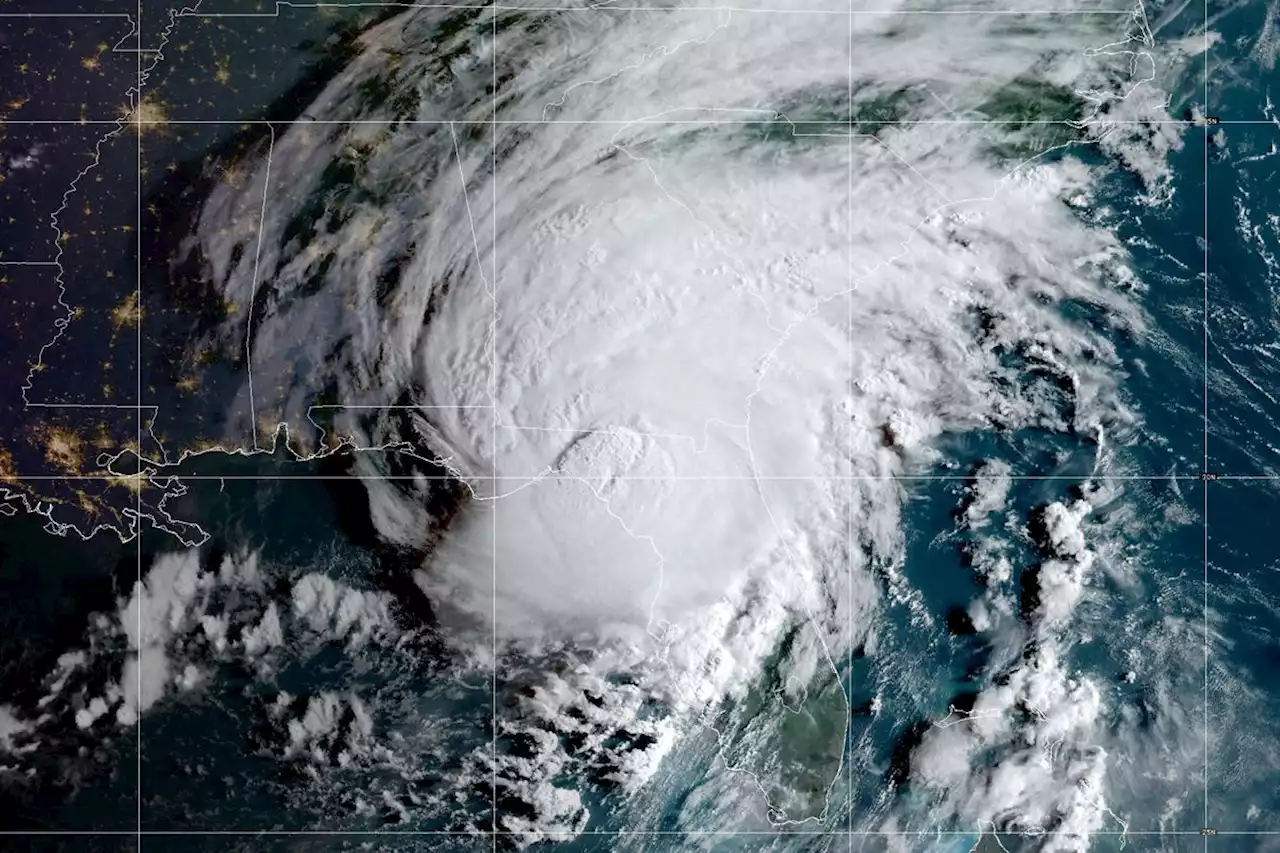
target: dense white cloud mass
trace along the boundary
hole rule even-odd
[[[850,61],[857,102],[914,119],[996,111],[1009,99],[1055,99],[1065,116],[1072,88],[1095,92],[1082,109],[1108,112],[1146,79],[1123,52],[1142,50],[1143,27],[1123,16],[964,17],[939,40],[925,17],[858,17],[850,35],[821,16],[616,13],[554,20],[600,32],[601,41],[548,26],[511,51],[529,60],[502,89],[504,116],[566,115],[605,123],[510,126],[498,131],[496,177],[472,126],[300,126],[278,136],[271,153],[272,182],[289,189],[267,205],[262,264],[274,282],[254,338],[255,370],[266,376],[310,340],[333,374],[283,386],[287,398],[257,400],[260,409],[298,418],[322,381],[336,382],[349,403],[392,402],[402,387],[427,406],[497,407],[433,411],[417,424],[432,446],[486,500],[464,509],[422,572],[422,585],[488,635],[495,572],[500,633],[520,635],[679,621],[733,587],[760,560],[813,565],[819,591],[829,568],[850,562],[839,521],[852,505],[860,534],[879,546],[896,542],[896,489],[870,481],[843,488],[770,478],[890,474],[928,456],[930,441],[945,432],[989,425],[1087,429],[1129,417],[1115,400],[1112,347],[1105,335],[1065,320],[1056,305],[1070,299],[1103,306],[1115,325],[1138,330],[1141,316],[1114,281],[1126,281],[1123,249],[1107,231],[1083,226],[1061,199],[1089,193],[1091,170],[1075,159],[1039,164],[1043,141],[972,124],[897,125],[847,139],[842,129],[791,122],[846,116]],[[415,46],[435,21],[428,14],[390,22],[367,37],[369,49],[307,112],[328,122],[369,116],[350,95],[354,84],[384,73],[378,51]],[[359,189],[329,200],[346,206],[335,231],[318,222],[308,242],[285,238],[301,201],[334,159],[353,169]],[[234,249],[224,212],[247,215],[256,191],[217,199],[206,210],[206,247],[229,300],[248,300],[251,282],[217,260]],[[374,519],[392,542],[426,541],[433,521],[392,494],[378,494]],[[1035,362],[1049,381],[1027,383],[1007,361],[1013,351]],[[739,478],[720,488],[680,479],[703,476]],[[443,108],[423,81],[422,115]],[[299,302],[285,296],[304,284],[321,292]],[[396,274],[395,288],[379,297],[376,279]],[[508,479],[496,490],[480,478],[493,471]],[[790,56],[779,77],[766,58]]]
[[[348,404],[391,404],[407,388],[415,405],[442,407],[414,416],[418,437],[470,486],[472,497],[445,523],[421,508],[429,487],[370,486],[373,520],[389,542],[432,546],[417,576],[457,648],[482,662],[504,652],[568,656],[573,676],[547,675],[502,734],[527,740],[534,757],[502,767],[502,778],[540,819],[510,829],[532,840],[572,833],[585,806],[548,782],[570,764],[562,739],[587,724],[586,747],[625,785],[643,782],[672,738],[726,698],[744,698],[775,656],[781,705],[799,707],[825,690],[839,698],[838,661],[867,639],[883,597],[908,606],[921,626],[934,622],[901,570],[901,489],[888,476],[928,462],[941,435],[989,427],[1123,435],[1134,416],[1120,401],[1110,331],[1071,320],[1059,309],[1068,302],[1093,306],[1115,328],[1142,333],[1124,248],[1109,231],[1079,221],[1098,167],[1044,151],[1090,136],[1158,188],[1164,154],[1180,142],[1157,124],[1118,131],[1107,118],[1146,121],[1165,117],[1143,15],[961,16],[862,16],[612,11],[514,22],[500,34],[498,115],[547,123],[499,125],[297,125],[274,138],[260,266],[271,283],[251,340],[259,412],[300,422],[317,389],[331,383]],[[1097,720],[1097,689],[1069,675],[1050,642],[979,698],[972,723],[940,730],[920,746],[921,781],[947,789],[941,814],[1032,827],[1056,819],[1065,838],[1099,825],[1101,754],[1080,745],[1065,775],[1016,745],[1084,741]],[[425,11],[393,19],[365,37],[367,49],[307,111],[317,121],[392,117],[352,96],[362,80],[418,81],[416,116],[487,119],[494,104],[468,89],[488,81],[492,44],[479,45],[446,85],[417,53],[440,19]],[[1045,636],[1070,621],[1091,563],[1078,528],[1088,504],[1051,505],[1032,632]],[[257,291],[241,253],[266,180],[265,159],[255,188],[215,195],[205,211],[200,236],[226,298],[245,305]],[[1011,558],[994,543],[973,558],[988,590],[969,609],[978,631],[1004,623],[1016,608]],[[608,735],[637,723],[638,704],[601,678],[623,672],[670,709],[650,748],[606,757]],[[976,532],[1003,508],[1012,468],[995,460],[981,473],[964,519]],[[936,121],[1027,116],[1080,119],[1074,130]],[[310,195],[343,212],[296,238],[298,206]],[[981,746],[1011,753],[980,784],[968,757]],[[773,812],[776,821],[803,820],[826,812],[821,795]],[[356,187],[333,194],[319,182],[333,162],[353,174]],[[384,423],[339,420],[360,441],[387,441]],[[300,347],[315,375],[297,377]],[[586,711],[588,684],[604,698]],[[266,377],[295,376],[275,392]]]
[[[431,504],[432,482],[370,483],[371,519],[387,542],[423,549],[416,577],[460,659],[512,669],[524,690],[497,723],[504,742],[520,744],[486,768],[523,807],[505,826],[525,843],[573,836],[585,827],[587,804],[556,777],[588,768],[631,793],[651,780],[680,738],[710,730],[720,745],[732,740],[717,709],[759,706],[820,720],[823,767],[803,793],[785,790],[794,757],[749,742],[734,770],[755,785],[774,824],[827,818],[851,710],[839,663],[876,640],[885,608],[901,604],[919,629],[938,621],[904,572],[901,475],[937,460],[944,435],[1025,428],[1124,441],[1137,415],[1124,404],[1112,331],[1144,331],[1126,251],[1115,235],[1078,217],[1105,166],[1075,158],[1071,143],[1091,139],[1160,197],[1166,154],[1181,143],[1167,126],[1145,14],[1007,14],[1044,4],[1001,2],[991,15],[814,15],[609,9],[516,16],[492,41],[441,32],[442,10],[410,10],[367,33],[359,55],[292,126],[276,131],[249,180],[213,192],[195,235],[225,303],[245,309],[218,333],[228,350],[250,352],[255,386],[245,388],[233,442],[249,442],[249,423],[283,420],[302,428],[322,389],[349,406],[421,405],[406,418],[339,414],[335,426],[363,444],[412,439],[467,486],[447,512]],[[1090,502],[1052,503],[1043,513],[1035,602],[1018,602],[1014,558],[997,537],[1014,467],[994,459],[981,468],[961,515],[984,589],[967,611],[973,627],[1026,654],[993,655],[990,682],[959,717],[933,727],[911,754],[913,781],[934,792],[930,820],[1045,831],[1045,849],[1073,849],[1105,820],[1106,751],[1094,743],[1104,701],[1097,685],[1072,673],[1063,641],[1095,563],[1083,531]],[[88,703],[76,716],[92,726],[112,704],[123,724],[179,686],[200,682],[174,641],[198,633],[214,654],[265,660],[296,630],[352,647],[391,634],[387,596],[345,588],[319,573],[296,580],[289,605],[268,604],[231,618],[204,605],[213,584],[255,584],[251,570],[204,574],[192,556],[160,560],[118,620],[131,645],[117,695]],[[275,711],[289,734],[283,754],[350,761],[371,750],[372,723],[358,697],[328,692]],[[377,79],[416,94],[371,107],[357,93]],[[1074,125],[975,124],[1030,115]],[[453,50],[449,75],[439,73],[438,54]],[[1097,323],[1062,309],[1085,305]]]

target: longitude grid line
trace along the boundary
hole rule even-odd
[[[1210,800],[1209,753],[1210,734],[1208,693],[1209,679],[1209,635],[1208,602],[1209,580],[1209,497],[1210,480],[1206,476],[1202,493],[1203,547],[1202,613],[1203,667],[1203,686],[1202,693],[1204,740],[1203,767],[1203,850],[1207,853],[1209,846],[1209,804]],[[1209,470],[1209,253],[1209,130],[1206,124],[1203,133],[1202,145],[1203,193],[1203,226],[1204,230],[1202,315],[1203,421],[1202,427],[1203,473]],[[1209,0],[1204,0],[1204,27],[1203,108],[1207,115],[1210,108],[1209,97],[1210,42],[1209,37]]]
[[[853,0],[849,0],[847,23],[847,128],[846,157],[847,161],[846,216],[847,244],[846,251],[847,273],[847,368],[849,372],[847,392],[852,400],[854,377],[853,365],[854,283],[852,258],[853,254],[853,89],[853,53],[854,31]],[[846,575],[847,639],[849,646],[847,657],[847,673],[849,697],[852,702],[854,662],[853,621],[853,481],[849,480],[846,513]],[[847,853],[853,852],[853,735],[852,714],[847,714],[845,743],[841,746],[846,754],[845,758],[847,785],[846,795]],[[849,463],[852,472],[854,445],[851,428],[849,442]]]
[[[135,201],[137,245],[136,254],[135,306],[137,331],[135,404],[141,404],[142,334],[142,178],[142,143],[143,135],[141,122],[143,90],[142,50],[143,36],[142,20],[143,0],[137,0],[137,17],[134,23],[138,50],[136,54],[137,86],[134,98],[133,113],[135,123],[134,132],[136,139],[136,196]],[[142,817],[142,741],[142,686],[144,670],[142,666],[142,645],[143,601],[141,590],[143,582],[142,567],[142,488],[136,490],[135,540],[137,580],[133,594],[138,596],[137,631],[138,679],[137,683],[136,806],[136,824],[135,853],[141,853],[143,824]],[[141,411],[135,411],[136,441],[139,454],[143,448]]]
[[[491,432],[491,493],[498,495],[497,460],[497,352],[496,339],[498,326],[497,321],[497,131],[497,68],[498,64],[497,9],[496,4],[491,12],[491,107],[493,124],[489,128],[491,140],[491,272],[490,279],[491,301],[491,319],[489,335],[490,354],[489,365]],[[497,747],[497,693],[499,660],[498,655],[497,590],[497,538],[498,501],[493,501],[491,510],[492,590],[491,610],[493,648],[491,686],[492,731],[491,800],[491,831],[492,853],[498,852]],[[463,193],[467,191],[464,182]]]

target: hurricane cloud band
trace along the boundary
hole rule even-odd
[[[227,298],[251,306],[255,414],[299,421],[322,386],[348,405],[424,405],[414,437],[474,494],[426,556],[416,579],[472,654],[570,655],[587,668],[521,714],[558,729],[587,687],[609,672],[629,672],[670,707],[679,732],[727,699],[744,699],[785,636],[779,702],[841,702],[840,662],[871,635],[879,608],[901,604],[932,620],[901,571],[900,487],[884,477],[928,461],[939,436],[971,430],[1031,427],[1101,437],[1133,420],[1117,392],[1116,356],[1107,330],[1067,319],[1062,304],[1086,304],[1113,329],[1142,332],[1124,249],[1109,231],[1084,224],[1071,208],[1088,198],[1097,168],[1073,157],[1072,142],[1101,139],[1155,186],[1169,138],[1106,119],[1161,119],[1151,40],[1140,8],[1131,14],[991,15],[780,15],[672,9],[513,14],[439,44],[440,13],[416,12],[387,21],[365,37],[365,50],[296,125],[277,133],[270,150],[270,184],[211,201],[200,233],[226,235],[230,210],[249,218],[261,191],[267,198],[253,271],[206,243]],[[772,823],[828,817],[826,796],[795,797],[760,749],[742,769],[762,790]],[[511,766],[509,785],[560,833],[574,831],[580,811],[542,777]],[[433,520],[410,508],[377,510],[383,536],[402,545],[434,541]],[[1028,804],[1010,789],[1005,805],[949,805],[960,819],[1004,817]],[[636,724],[633,702],[606,697],[601,733]],[[371,107],[351,95],[371,81],[415,94]],[[828,772],[839,774],[845,732],[836,715],[827,733]],[[361,443],[387,441],[384,424],[338,419]],[[423,494],[377,485],[376,505],[423,504]],[[1061,668],[1048,663],[1025,673],[1067,692]],[[317,198],[331,212],[298,226],[301,204]],[[537,751],[554,764],[563,744],[553,738]],[[325,185],[336,163],[347,182]]]
[[[884,4],[852,14],[772,14],[746,9],[595,9],[478,14],[411,9],[366,33],[360,53],[294,124],[272,129],[248,180],[214,190],[195,236],[223,300],[240,307],[209,343],[246,355],[252,378],[229,414],[231,444],[248,444],[282,420],[305,445],[312,407],[323,399],[358,408],[335,415],[332,429],[363,445],[410,441],[422,463],[465,484],[457,505],[440,514],[433,481],[368,483],[374,523],[385,540],[422,551],[416,575],[460,661],[496,667],[521,690],[498,723],[499,767],[474,764],[523,804],[503,825],[526,842],[574,836],[587,822],[587,806],[558,779],[590,767],[628,792],[643,789],[681,738],[711,737],[726,767],[757,799],[746,821],[780,825],[820,822],[838,813],[830,794],[845,765],[851,653],[874,653],[888,608],[904,608],[919,627],[938,622],[903,567],[902,475],[941,459],[943,437],[1029,428],[1122,445],[1138,415],[1124,401],[1114,334],[1143,334],[1140,290],[1118,237],[1081,216],[1100,174],[1120,162],[1158,198],[1165,154],[1177,145],[1156,86],[1157,52],[1143,9],[1053,14],[1005,3],[966,14]],[[1048,848],[1079,849],[1104,820],[1105,751],[1091,746],[1101,698],[1067,670],[1063,635],[1093,560],[1078,530],[1091,505],[1053,503],[1040,606],[1016,614],[1009,589],[997,588],[970,608],[976,627],[1036,653],[991,663],[994,681],[972,712],[1002,721],[941,728],[917,744],[911,780],[936,791],[931,820],[1044,831]],[[746,715],[765,684],[768,702],[812,716],[820,760],[803,772]],[[373,736],[359,703],[326,695],[293,726],[299,751],[348,706],[362,737]],[[1008,756],[983,787],[969,764],[982,749]],[[986,471],[1007,489],[1017,465],[996,461]],[[1009,580],[1009,565],[991,563],[992,586]],[[1040,708],[1020,722],[1010,709]]]

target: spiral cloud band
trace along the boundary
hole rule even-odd
[[[678,829],[814,829],[849,819],[850,787],[877,791],[855,819],[861,828],[997,827],[1031,834],[1043,850],[1086,850],[1090,833],[1127,825],[1107,799],[1108,749],[1133,736],[1105,731],[1107,696],[1068,664],[1074,614],[1097,563],[1084,531],[1108,490],[1095,481],[1022,519],[1037,570],[1016,589],[1006,503],[1011,477],[1034,472],[1014,437],[1028,430],[1070,438],[1100,455],[1130,439],[1142,416],[1124,396],[1115,339],[1146,334],[1127,246],[1085,211],[1100,181],[1120,167],[1153,205],[1167,189],[1165,156],[1182,142],[1167,120],[1159,74],[1183,59],[1180,46],[1157,48],[1143,7],[1047,10],[1029,0],[955,8],[885,2],[850,9],[658,6],[401,11],[367,31],[350,61],[295,121],[260,139],[244,180],[218,186],[202,206],[194,240],[230,316],[196,345],[244,355],[246,379],[225,414],[224,446],[264,448],[279,423],[302,453],[334,440],[400,450],[398,479],[366,479],[370,514],[379,539],[415,556],[410,589],[430,602],[439,638],[459,679],[493,676],[495,731],[444,774],[453,790],[493,786],[502,828],[521,844],[576,837],[600,812],[566,780],[582,774],[607,782],[638,815],[691,750],[716,766],[716,780],[666,818]],[[932,631],[945,623],[904,556],[904,478],[946,459],[945,444],[1004,435],[1006,459],[985,462],[955,519],[983,585],[964,615],[965,630],[989,636],[988,684],[907,739],[889,765],[865,757],[850,721],[890,713],[885,690],[862,708],[862,660],[896,661],[894,631]],[[409,745],[384,741],[365,698],[324,693],[293,714],[282,700],[280,756],[300,761],[337,743],[351,760],[399,766]],[[293,622],[332,639],[387,637],[385,599],[305,579],[292,589]],[[226,638],[226,620],[175,593],[170,627],[134,644],[137,667],[199,672],[172,644],[185,631]],[[254,661],[289,643],[290,621],[264,604],[249,608],[244,638],[221,646]],[[120,621],[178,587],[154,577],[122,606]],[[191,590],[227,584],[184,563]],[[386,473],[386,457],[370,454],[354,463],[365,474]],[[759,723],[763,706],[784,714],[779,731]],[[334,402],[323,430],[315,429],[319,401]],[[121,720],[147,709],[122,704]]]

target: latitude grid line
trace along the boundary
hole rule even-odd
[[[765,123],[790,124],[803,127],[825,126],[848,128],[849,120],[790,119],[779,111],[774,116],[736,119],[677,119],[652,117],[604,119],[368,119],[334,120],[293,119],[187,119],[175,118],[130,120],[129,124],[145,127],[200,126],[316,126],[426,126],[445,127],[458,124],[470,126],[518,126],[559,125],[585,126],[746,125]],[[1090,123],[1065,119],[1026,120],[1004,119],[909,119],[885,120],[875,119],[877,124],[895,126],[938,125],[1067,126],[1168,126],[1195,127],[1200,123],[1192,120],[1174,119],[1146,121],[1132,120],[1107,120]],[[111,126],[119,125],[119,119],[28,119],[4,118],[0,120],[5,126]],[[766,113],[775,111],[744,107],[740,108],[681,107],[668,112],[700,112],[725,111]],[[1219,119],[1214,126],[1245,125],[1279,125],[1280,120],[1264,119]],[[842,139],[847,133],[805,134],[795,134],[803,138],[824,136]],[[870,136],[874,134],[854,131],[853,136]]]
[[[370,474],[313,475],[200,474],[196,475],[156,472],[150,479],[174,479],[184,481],[338,481],[361,480],[394,482],[401,481],[449,481],[484,480],[526,482],[560,481],[581,482],[581,478],[565,475],[541,475],[535,474],[461,477],[454,475],[392,475]],[[841,482],[852,481],[881,482],[971,482],[970,475],[767,475],[757,475],[691,475],[617,476],[617,481],[662,482],[753,482],[757,480],[784,482]],[[122,479],[124,475],[47,475],[41,476],[5,475],[9,481],[75,482]],[[1121,482],[1205,482],[1203,475],[1110,475],[1105,480]],[[1078,483],[1082,478],[1078,475],[1008,475],[1012,481],[1054,481]],[[1280,482],[1280,475],[1215,475],[1212,481],[1267,481]]]
[[[209,836],[230,835],[273,836],[349,836],[353,837],[397,835],[414,836],[458,836],[475,837],[475,832],[394,830],[372,831],[265,831],[261,830],[199,831],[186,832],[144,830],[142,822],[141,776],[142,720],[139,713],[138,728],[138,757],[137,830],[130,832],[104,831],[2,831],[0,836],[74,836],[78,835],[99,836],[127,835],[136,837],[140,850],[142,836]],[[1209,426],[1208,369],[1209,277],[1208,264],[1209,244],[1208,201],[1208,152],[1206,144],[1203,161],[1204,175],[1204,289],[1203,298],[1204,378],[1203,454],[1204,470],[1208,469],[1209,458],[1208,437]],[[853,831],[850,811],[850,829],[843,831],[831,829],[809,831],[714,831],[702,832],[630,831],[629,835],[715,835],[736,836],[759,835],[766,836],[818,834],[848,834],[850,846],[854,836],[908,836],[971,835],[972,831]],[[1204,504],[1205,561],[1203,587],[1204,596],[1205,664],[1204,709],[1205,743],[1204,768],[1204,821],[1207,828],[1209,816],[1209,777],[1208,632],[1209,555],[1208,550],[1208,489],[1206,480]],[[553,121],[497,121],[496,61],[496,34],[497,12],[506,9],[535,12],[556,10],[539,7],[459,6],[432,5],[431,8],[492,8],[491,23],[495,37],[493,121],[470,120],[465,123],[472,125],[573,124],[633,124],[650,123],[642,120],[586,121],[557,120]],[[909,481],[924,480],[965,480],[967,477],[938,475],[871,477],[816,476],[760,477],[760,479],[808,480],[812,481],[898,479]],[[237,480],[306,480],[351,479],[347,477],[312,476],[190,475],[173,474],[179,479],[200,480],[224,479]],[[1090,832],[1089,836],[1203,836],[1206,852],[1210,836],[1202,830],[1136,831],[1125,832],[1103,831]],[[1138,481],[1204,481],[1205,477],[1197,475],[1133,475],[1110,478]],[[252,124],[257,125],[279,124],[283,122],[251,121],[182,121],[150,122],[139,119],[134,123],[140,126],[146,124]],[[1259,480],[1280,480],[1280,474],[1222,474],[1213,476],[1211,481],[1222,480],[1254,481]],[[1214,830],[1213,835],[1230,836],[1279,836],[1280,830]],[[137,175],[138,189],[137,206],[138,234],[141,241],[141,179],[142,141],[139,127],[137,145],[139,171]],[[883,122],[894,124],[1010,124],[1015,122],[990,120],[978,121],[921,121]],[[4,124],[116,124],[116,121],[85,121],[81,120],[26,122],[19,120],[6,120]],[[735,124],[761,121],[744,119],[739,121],[709,120],[692,120],[688,121],[668,120],[651,123],[672,124]],[[634,477],[627,479],[700,480],[746,480],[758,478],[742,477],[686,476],[687,477],[643,478]],[[1204,76],[1204,98],[1205,110],[1209,108],[1208,76],[1209,70],[1207,25],[1208,21],[1208,4],[1206,0],[1206,46]],[[105,475],[99,476],[16,477],[21,480],[76,480],[114,479]],[[1047,475],[1012,475],[1013,480],[1063,480],[1078,481],[1079,477]],[[497,174],[496,141],[493,137],[493,190],[495,202],[491,214],[496,219]],[[317,6],[401,6],[408,8],[424,4],[365,3],[361,4],[314,4]],[[1268,119],[1264,120],[1221,120],[1217,124],[1264,125],[1277,123]],[[488,834],[493,836],[495,850],[498,836],[514,834],[497,829],[496,790],[495,786],[493,828]],[[138,69],[137,84],[137,98],[141,101],[143,88],[142,51],[137,52]],[[141,324],[139,324],[138,336],[137,393],[141,399]],[[496,316],[496,226],[494,227],[491,262],[494,273],[495,296],[494,311]],[[137,258],[138,269],[135,290],[141,312],[141,250]],[[534,476],[500,476],[496,474],[496,459],[494,473],[488,478],[492,481],[534,479]],[[851,125],[852,118],[840,122],[798,121],[802,125]],[[138,583],[142,581],[141,535],[137,536]],[[370,122],[355,121],[345,122],[316,122],[296,121],[285,124],[365,124]],[[445,120],[424,121],[386,122],[405,124],[442,125],[450,122]],[[360,479],[408,480],[422,478],[371,475]],[[1,15],[0,17],[79,17],[79,15]],[[139,43],[141,39],[142,4],[139,0],[137,25]],[[47,262],[0,261],[0,265],[41,264]],[[616,835],[621,833],[609,831],[585,831],[583,835]],[[1070,124],[1070,122],[1044,121],[1019,122],[1021,124]],[[1166,121],[1158,123],[1194,126],[1194,121]],[[1096,14],[1107,10],[1066,10],[1072,12]],[[123,409],[146,409],[154,406],[114,406]],[[496,360],[496,340],[491,336],[490,344]],[[495,549],[494,593],[496,598],[496,553]],[[142,501],[140,493],[137,499],[137,509],[141,512]],[[458,478],[450,476],[426,478],[448,480]],[[495,622],[495,685],[497,667]],[[139,422],[138,441],[142,445],[142,430]],[[495,751],[497,724],[495,711],[494,725]],[[1028,833],[1000,833],[1013,836],[1024,836]],[[1204,136],[1207,144],[1210,129],[1205,127]],[[957,10],[954,14],[967,14],[971,10]],[[983,11],[972,10],[972,14],[991,14]],[[588,11],[590,7],[565,11]],[[849,12],[850,27],[855,14]],[[139,680],[139,702],[141,701],[141,680]],[[747,9],[743,11],[779,11]],[[1047,12],[1043,14],[1063,14],[1063,12]],[[1128,124],[1131,122],[1110,122],[1114,124]],[[729,7],[707,7],[719,10]],[[277,5],[296,6],[285,2]],[[496,376],[491,376],[491,381],[496,384]],[[139,535],[143,525],[139,519]],[[538,477],[538,479],[556,479],[551,477]],[[367,408],[397,408],[375,406]],[[859,134],[849,135],[851,145],[852,138]],[[468,192],[464,182],[462,190]],[[46,404],[55,408],[59,404]],[[498,425],[494,419],[495,433]],[[496,513],[494,524],[496,536]]]
[[[724,4],[676,7],[666,6],[610,6],[603,3],[574,6],[530,5],[422,3],[389,2],[382,0],[371,2],[327,2],[305,3],[276,0],[274,13],[256,12],[247,13],[190,11],[177,16],[200,19],[209,18],[280,18],[280,9],[375,8],[454,10],[491,10],[495,14],[499,12],[627,13],[646,12],[689,14],[727,11],[745,14],[891,17],[896,16],[929,16],[946,17],[972,15],[995,17],[1006,16],[1052,16],[1075,15],[1132,16],[1134,9],[1113,7],[1016,10],[966,8],[941,10],[919,10],[841,9],[834,5],[829,8],[778,8]],[[0,12],[0,18],[130,18],[129,13],[119,12]]]
[[[479,832],[463,830],[282,830],[233,829],[229,830],[144,830],[140,833],[130,830],[0,830],[0,837],[165,837],[329,837],[345,838],[390,837],[455,837],[472,839],[494,835],[501,837],[523,837],[523,833],[505,830]],[[797,830],[585,830],[579,835],[589,837],[631,837],[635,836],[707,838],[724,837],[827,837],[831,836],[874,837],[973,837],[974,830],[865,830],[849,831],[837,828],[825,829]],[[1081,834],[1090,837],[1121,838],[1130,837],[1208,837],[1200,830],[1100,830]],[[1213,836],[1260,837],[1279,837],[1280,830],[1214,830]],[[1029,831],[1005,831],[995,833],[999,836],[1021,838],[1042,838],[1046,834]]]

